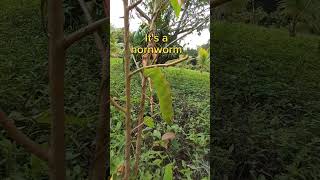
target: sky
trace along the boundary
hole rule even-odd
[[[207,28],[202,31],[200,37],[197,32],[195,32],[183,38],[183,40],[179,42],[182,45],[186,45],[184,46],[188,48],[192,48],[196,49],[198,45],[199,46],[208,42],[210,36],[209,29]],[[120,17],[123,17],[123,5],[121,0],[113,0],[112,2],[111,0],[110,14],[111,18],[110,20],[112,25],[117,28],[122,28],[124,25],[123,18]],[[129,22],[130,22],[130,31],[136,31],[139,27],[139,25],[142,21],[136,16],[133,17],[135,18],[131,18]]]

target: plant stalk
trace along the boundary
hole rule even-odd
[[[125,145],[125,171],[124,180],[128,180],[130,176],[130,156],[131,136],[131,110],[130,95],[131,97],[130,90],[130,78],[131,80],[130,73],[130,59],[129,38],[129,15],[128,0],[123,0],[124,14],[124,41],[125,47],[124,49],[125,53],[124,57],[125,63],[125,87],[126,103],[125,110],[126,108],[125,117],[125,136],[126,140]]]
[[[52,116],[51,137],[50,156],[52,156],[52,162],[50,168],[50,180],[66,180],[65,148],[65,123],[64,100],[64,77],[66,57],[66,51],[64,45],[64,17],[63,4],[62,0],[49,0],[48,7],[48,23],[49,45],[49,74],[50,96],[50,100]]]

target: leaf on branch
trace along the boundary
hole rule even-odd
[[[160,110],[162,117],[168,124],[172,124],[174,114],[172,105],[172,101],[170,85],[168,81],[166,79],[159,67],[154,68],[144,69],[144,75],[152,80],[152,83],[156,92],[160,105]]]
[[[164,175],[163,180],[172,180],[173,178],[173,165],[171,164],[167,164],[164,168]]]
[[[155,126],[153,118],[149,116],[145,116],[147,117],[144,117],[144,124],[149,127],[152,128],[156,127]]]
[[[176,17],[179,17],[181,9],[181,4],[177,1],[179,0],[170,0],[171,5],[174,10]]]

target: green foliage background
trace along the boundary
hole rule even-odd
[[[40,1],[8,0],[2,0],[0,8],[0,104],[1,107],[22,131],[31,137],[32,139],[45,146],[49,138],[49,120],[48,71],[47,38],[42,29],[40,18]],[[91,162],[91,152],[94,147],[93,140],[95,136],[95,127],[98,111],[98,97],[100,81],[99,67],[101,62],[95,48],[93,38],[90,36],[68,50],[65,85],[65,103],[67,119],[67,146],[66,155],[68,168],[67,172],[69,179],[84,179],[87,175],[87,170]],[[3,128],[0,128],[0,179],[24,179],[29,180],[48,179],[47,171],[47,167],[28,153],[26,153],[22,147],[14,144],[11,140],[7,140],[7,136]]]
[[[40,1],[34,0],[30,1],[18,0],[2,0],[0,9],[0,106],[9,116],[21,130],[37,142],[46,146],[49,138],[50,121],[48,87],[47,38],[43,31],[40,18]],[[154,118],[157,126],[144,134],[146,140],[142,150],[141,177],[157,178],[163,177],[164,171],[163,167],[171,162],[173,166],[174,177],[189,179],[196,177],[207,177],[209,172],[208,160],[209,142],[209,84],[209,74],[180,68],[169,68],[164,71],[167,79],[171,83],[175,112],[174,120],[177,124],[170,127],[161,121],[159,116]],[[85,179],[92,160],[92,151],[94,147],[95,128],[98,117],[98,99],[100,80],[99,66],[101,62],[95,47],[93,37],[89,36],[73,46],[68,51],[65,80],[65,100],[67,129],[66,144],[67,174],[69,179]],[[7,137],[6,132],[0,127],[0,179],[22,179],[31,180],[48,179],[46,165],[40,160],[26,152]],[[112,109],[112,121],[111,125],[112,133],[111,143],[113,150],[111,154],[112,159],[111,170],[122,160],[124,139],[122,131],[124,118]],[[122,60],[111,60],[111,93],[123,100],[124,94]],[[176,138],[168,150],[150,150],[153,142],[161,139],[161,134],[167,131],[172,131],[176,133]],[[133,104],[138,105],[140,96],[139,92],[140,88],[139,75],[133,81]]]
[[[315,180],[320,178],[320,158],[319,154],[320,140],[319,128],[320,124],[320,70],[320,53],[317,47],[319,39],[317,36],[299,35],[295,38],[289,37],[288,31],[279,29],[269,29],[252,25],[234,24],[218,22],[213,25],[212,49],[214,57],[214,75],[215,110],[212,116],[214,117],[212,147],[213,174],[215,178],[220,179],[226,178],[231,179],[255,179],[298,180],[302,179]]]

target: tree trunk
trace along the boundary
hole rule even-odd
[[[64,44],[64,32],[63,28],[64,24],[64,15],[62,3],[62,0],[49,0],[48,7],[48,24],[49,46],[49,74],[50,94],[51,112],[52,114],[51,137],[50,156],[52,161],[50,164],[50,180],[65,180],[66,176],[65,153],[65,125],[64,102],[64,80],[65,64],[66,58]]]

